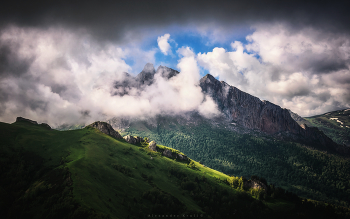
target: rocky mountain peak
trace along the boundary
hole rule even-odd
[[[250,129],[257,129],[269,134],[274,134],[279,132],[288,131],[299,135],[300,126],[291,118],[289,113],[287,110],[280,107],[267,101],[261,101],[260,99],[242,91],[224,82],[220,82],[212,76],[208,74],[199,81],[203,92],[211,96],[217,104],[220,111],[221,111],[231,120]]]
[[[115,138],[119,139],[123,139],[121,135],[116,131],[115,131],[111,125],[105,122],[103,122],[97,121],[87,126],[87,127],[91,127],[95,128],[99,130],[103,133]]]
[[[156,72],[153,64],[151,63],[147,63],[144,67],[142,71],[142,72],[147,73],[149,73],[154,74]]]
[[[292,117],[289,110],[274,104],[266,100],[262,101],[258,98],[253,96],[223,82],[216,80],[212,75],[208,74],[200,80],[200,86],[203,92],[211,96],[216,103],[220,111],[224,113],[228,119],[249,129],[259,130],[268,134],[275,134],[284,133],[294,138],[299,139],[304,142],[319,142],[325,148],[328,150],[335,150],[339,151],[340,147],[316,128],[311,128],[304,125],[300,126]]]
[[[157,69],[156,74],[161,74],[162,77],[168,79],[169,79],[177,75],[178,73],[179,75],[179,71],[169,68],[165,66],[160,65]]]
[[[136,79],[139,83],[139,86],[145,85],[149,85],[153,83],[153,80],[155,72],[156,72],[154,67],[152,63],[147,63],[142,71],[137,75]]]
[[[200,78],[200,83],[215,83],[213,84],[221,83],[219,81],[214,78],[211,74],[209,74],[205,75],[201,80]]]

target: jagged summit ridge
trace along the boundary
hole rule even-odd
[[[208,74],[200,80],[200,86],[203,92],[211,96],[217,104],[220,111],[222,111],[227,117],[229,119],[251,129],[258,129],[264,132],[271,134],[283,131],[292,131],[293,133],[298,124],[294,124],[294,120],[290,118],[289,112],[284,110],[280,107],[267,101],[262,101],[258,98],[242,91],[235,87],[229,85],[225,82],[216,80],[212,75]],[[296,133],[300,133],[297,130]]]
[[[233,86],[231,86],[222,81],[220,82],[211,75],[209,73],[200,80],[200,86],[203,92],[211,96],[216,103],[220,111],[224,113],[228,119],[233,121],[247,128],[259,130],[268,134],[274,134],[283,133],[292,134],[294,139],[295,138],[299,139],[305,142],[317,141],[327,150],[342,152],[348,154],[349,150],[340,146],[335,143],[321,131],[316,128],[311,128],[305,125],[299,125],[291,116],[289,110],[274,104],[266,100],[262,101],[258,98],[242,91]]]
[[[149,73],[154,74],[156,72],[153,64],[151,63],[147,63],[144,67],[141,73],[144,72],[145,73]]]
[[[169,79],[177,75],[178,73],[179,75],[179,71],[169,68],[165,66],[160,65],[157,69],[156,74],[161,74],[163,78]]]
[[[161,65],[157,68],[157,72],[155,69],[153,64],[151,63],[147,63],[144,67],[142,71],[135,77],[126,72],[123,72],[123,79],[119,81],[115,81],[114,84],[114,88],[116,88],[116,90],[113,95],[117,95],[121,96],[129,94],[129,91],[134,88],[141,90],[145,86],[149,86],[153,84],[155,79],[154,78],[156,74],[159,74],[164,78],[168,80],[173,77],[180,73],[179,72],[179,71]]]
[[[144,84],[149,85],[153,83],[153,80],[155,72],[156,72],[154,67],[152,63],[147,63],[144,67],[144,69],[137,75],[136,79],[139,83],[139,86],[144,85]]]

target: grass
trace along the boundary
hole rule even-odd
[[[285,212],[292,211],[294,209],[295,205],[294,203],[287,201],[286,201],[282,199],[275,199],[268,202],[264,202],[266,205],[274,211],[277,212]]]
[[[224,183],[228,176],[194,161],[195,168],[188,168],[188,162],[182,162],[162,156],[160,152],[155,152],[148,149],[147,144],[133,145],[123,140],[118,140],[102,133],[98,130],[90,127],[82,129],[67,131],[48,130],[42,127],[22,122],[12,124],[0,123],[0,168],[5,172],[0,177],[0,213],[5,212],[13,214],[24,211],[20,216],[43,218],[43,217],[58,218],[86,218],[90,215],[95,215],[95,218],[146,218],[152,212],[175,214],[183,213],[208,214],[218,218],[221,212],[239,209],[241,216],[259,214],[269,208],[276,212],[293,210],[293,204],[284,200],[270,200],[264,205],[259,201],[251,197],[249,193],[233,189]],[[162,149],[168,149],[178,153],[182,152],[162,145],[157,146]],[[11,199],[7,199],[8,195],[7,190],[16,193]],[[220,209],[213,205],[221,206],[225,205],[230,206]],[[191,190],[191,185],[196,185],[195,190]],[[175,175],[170,172],[175,171]]]
[[[178,179],[169,177],[167,168],[172,167],[188,175],[206,176],[214,184],[215,178],[226,179],[226,175],[195,162],[197,170],[189,169],[186,162],[179,162],[163,156],[159,153],[154,152],[143,146],[129,144],[122,140],[120,141],[108,136],[93,128],[86,128],[77,130],[65,131],[47,130],[41,127],[29,124],[25,122],[11,124],[0,123],[0,129],[7,131],[1,135],[2,144],[1,151],[8,151],[7,145],[30,152],[43,159],[43,168],[50,169],[68,167],[73,183],[73,198],[82,205],[93,209],[97,212],[102,212],[115,218],[126,218],[129,214],[127,203],[132,203],[133,198],[140,199],[145,192],[155,187],[173,196],[186,206],[189,211],[203,212],[202,210],[191,197],[178,186]],[[126,168],[130,174],[126,174],[112,166],[114,164]],[[33,181],[31,186],[44,185],[44,181]],[[168,149],[178,153],[182,153],[166,146],[158,145],[161,149]],[[144,203],[145,207],[151,207],[151,203]],[[148,176],[152,180],[145,180],[144,176]]]

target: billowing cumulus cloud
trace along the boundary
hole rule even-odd
[[[227,51],[222,48],[214,48],[211,52],[198,54],[198,62],[215,76],[251,94],[270,101],[294,111],[304,116],[318,114],[333,110],[349,107],[350,89],[350,84],[348,79],[350,62],[349,58],[350,46],[349,35],[338,35],[309,28],[303,29],[296,32],[281,24],[255,26],[256,30],[251,35],[247,36],[248,43],[244,45],[240,42],[236,41],[231,44],[232,51]]]
[[[171,47],[168,41],[170,37],[170,34],[166,34],[162,36],[159,36],[157,40],[158,46],[162,53],[166,55],[168,55],[169,52],[171,52]]]
[[[198,81],[203,68],[215,76],[251,94],[291,109],[301,115],[311,115],[348,107],[350,102],[349,90],[350,78],[349,68],[350,50],[349,2],[344,1],[337,3],[301,1],[177,1],[159,1],[108,1],[103,3],[96,1],[86,1],[82,4],[65,1],[46,1],[39,4],[17,1],[0,8],[0,121],[12,122],[16,116],[23,116],[40,121],[58,124],[68,120],[77,123],[81,121],[103,119],[115,115],[152,115],[165,112],[178,113],[187,110],[197,110],[205,116],[217,115],[217,108],[211,99],[198,92]],[[168,81],[156,74],[154,84],[142,90],[133,87],[127,88],[128,95],[120,96],[114,94],[122,92],[114,86],[125,79],[125,71],[134,76],[145,63],[177,63],[169,59],[179,56],[177,67],[182,73]],[[185,42],[191,34],[204,36],[207,41],[190,49]],[[175,54],[171,53],[171,40],[178,37],[179,48]],[[163,61],[156,59],[159,50],[166,55]],[[218,46],[209,51],[207,46]],[[231,43],[230,47],[224,47],[227,43]]]
[[[126,77],[124,72],[131,72],[131,67],[125,63],[124,59],[129,56],[154,58],[154,50],[144,51],[132,47],[123,49],[110,43],[102,45],[87,37],[61,29],[54,28],[47,30],[28,28],[10,27],[0,35],[0,44],[7,53],[1,54],[4,61],[2,67],[0,83],[0,121],[13,122],[18,115],[42,122],[47,122],[54,126],[66,123],[87,123],[99,120],[106,120],[115,116],[120,117],[129,116],[148,117],[163,113],[176,114],[195,110],[208,117],[218,115],[218,110],[209,97],[204,97],[198,84],[200,73],[194,53],[188,48],[182,48],[177,51],[182,57],[178,63],[178,67],[182,72],[168,81],[159,74],[155,75],[154,83],[141,89],[135,87],[129,89],[127,95],[114,95],[118,89],[114,86],[117,81],[123,81]],[[18,68],[12,67],[13,62],[24,64]]]

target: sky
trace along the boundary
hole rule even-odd
[[[35,3],[26,1],[13,1],[0,9],[0,122],[13,122],[18,115],[56,126],[66,123],[86,123],[118,116],[148,117],[161,113],[181,113],[191,110],[196,110],[206,117],[212,117],[219,113],[212,99],[201,93],[198,84],[199,79],[209,73],[219,80],[223,81],[263,100],[267,100],[288,109],[302,116],[310,116],[350,107],[350,27],[348,23],[350,19],[350,4],[344,1],[243,1],[129,1],[121,3],[114,1],[85,1],[81,3],[77,1],[39,1]],[[115,96],[114,83],[123,80],[125,71],[136,77],[147,63],[153,63],[156,70],[160,64],[182,72],[169,81],[157,76],[154,84],[142,90],[130,90],[129,95]]]

